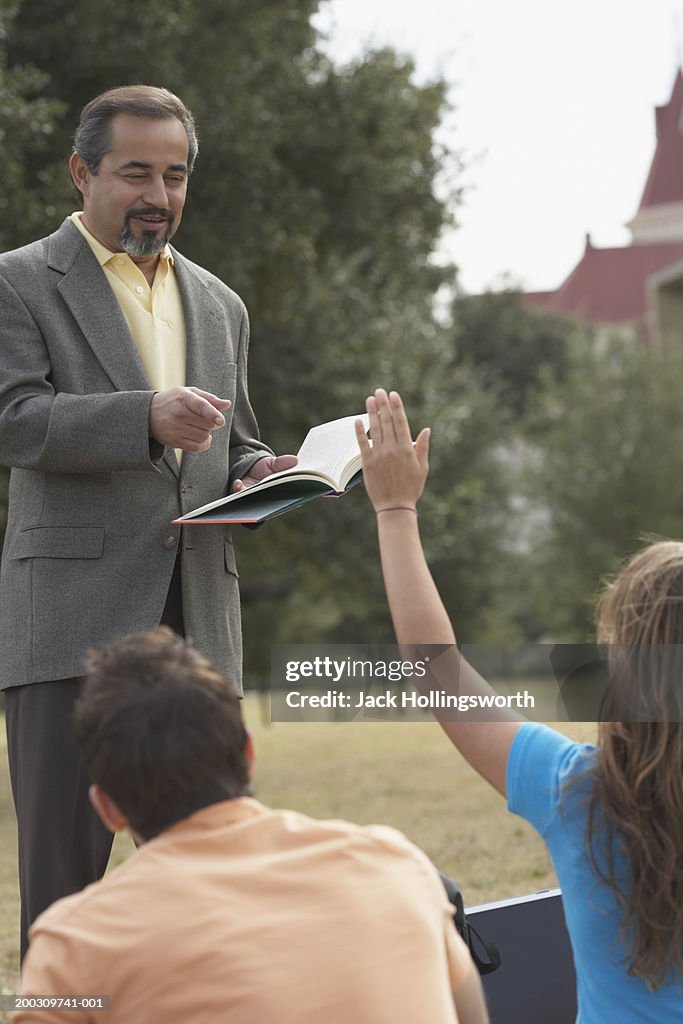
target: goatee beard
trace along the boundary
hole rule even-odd
[[[127,211],[125,225],[121,235],[121,242],[123,250],[132,258],[146,258],[155,256],[162,252],[171,237],[171,227],[175,216],[171,210],[163,210],[151,208],[140,208]],[[158,232],[145,231],[139,236],[134,235],[129,228],[131,219],[146,216],[154,216],[161,215],[167,219],[167,230],[160,236]]]
[[[157,255],[163,251],[170,237],[168,229],[161,237],[157,232],[143,232],[140,237],[133,235],[127,224],[121,235],[121,242],[123,250],[132,258],[145,258]]]

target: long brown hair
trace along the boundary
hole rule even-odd
[[[622,937],[626,945],[628,974],[643,978],[652,989],[661,986],[671,968],[683,972],[683,710],[683,544],[669,541],[650,545],[630,559],[614,581],[608,584],[599,600],[597,610],[598,642],[609,644],[610,686],[602,716],[622,719],[600,722],[597,755],[591,773],[594,784],[590,791],[587,837],[592,868],[612,888],[622,913]],[[629,867],[629,880],[617,879],[616,858],[625,856]]]

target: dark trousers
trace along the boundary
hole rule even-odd
[[[72,720],[73,706],[83,684],[81,677],[8,688],[5,692],[9,766],[11,783],[18,824],[19,879],[21,902],[21,956],[23,960],[28,944],[28,928],[38,915],[57,899],[80,890],[103,876],[109,859],[113,838],[91,806],[88,795],[90,781],[84,768],[73,737]],[[179,562],[178,558],[161,622],[184,636]]]

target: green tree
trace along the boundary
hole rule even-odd
[[[522,293],[510,287],[497,292],[471,295],[456,294],[451,305],[448,335],[456,377],[467,370],[489,402],[490,414],[498,429],[483,425],[492,447],[487,459],[495,472],[475,473],[469,486],[488,489],[493,516],[491,534],[482,537],[480,545],[469,548],[470,564],[461,598],[468,602],[470,594],[476,596],[479,609],[475,642],[483,638],[488,642],[516,642],[536,638],[542,629],[543,600],[533,601],[534,581],[529,579],[529,561],[538,541],[539,517],[545,524],[548,510],[537,508],[544,503],[537,494],[530,500],[521,469],[533,453],[535,465],[544,465],[544,431],[548,428],[538,406],[564,390],[564,380],[576,353],[590,345],[591,332],[575,321],[525,305]],[[437,576],[444,574],[445,566],[438,565]],[[476,576],[476,565],[481,566],[481,577]]]
[[[295,450],[313,423],[362,410],[364,397],[379,384],[403,390],[414,422],[435,424],[434,470],[425,512],[433,561],[473,630],[477,619],[466,586],[477,587],[477,605],[487,597],[483,569],[474,570],[485,532],[498,537],[491,524],[503,502],[503,474],[496,469],[495,443],[506,417],[496,413],[494,390],[482,391],[469,367],[454,367],[449,336],[434,318],[434,296],[441,285],[453,281],[455,271],[432,260],[441,231],[450,221],[458,192],[444,196],[435,183],[458,169],[458,156],[435,144],[435,133],[446,108],[446,83],[415,84],[413,62],[389,50],[370,51],[345,67],[335,67],[319,48],[311,22],[318,0],[263,0],[247,5],[238,0],[181,0],[173,6],[151,0],[142,7],[129,0],[23,0],[8,39],[11,66],[50,69],[49,93],[64,102],[65,115],[50,137],[50,160],[65,160],[78,111],[91,96],[117,84],[142,80],[170,87],[192,107],[200,130],[200,153],[178,242],[183,252],[230,283],[246,300],[252,319],[251,392],[264,437],[280,451]],[[248,664],[265,673],[268,651],[262,640],[375,639],[381,629],[390,635],[379,575],[372,517],[360,491],[339,502],[322,503],[271,524],[254,534],[238,530]],[[456,566],[468,583],[451,584]]]
[[[335,68],[319,49],[310,21],[318,0],[263,0],[247,6],[238,0],[181,1],[172,12],[159,0],[151,0],[142,9],[130,0],[106,0],[95,6],[83,0],[23,0],[9,42],[12,61],[50,69],[53,87],[68,108],[61,133],[53,139],[53,158],[63,160],[79,109],[94,94],[119,83],[141,79],[169,86],[185,99],[195,112],[201,135],[200,154],[178,243],[184,252],[228,281],[248,302],[257,354],[252,364],[252,387],[264,434],[293,444],[312,421],[348,411],[348,393],[365,395],[368,376],[404,357],[401,324],[406,312],[418,308],[424,324],[410,343],[416,348],[432,325],[432,296],[440,284],[453,278],[453,268],[433,266],[429,258],[450,215],[449,199],[436,198],[435,179],[455,156],[437,148],[433,138],[446,104],[445,83],[416,86],[411,62],[388,50],[368,54],[347,67]]]
[[[51,95],[49,75],[30,64],[10,68],[7,57],[7,35],[11,29],[15,12],[11,6],[0,10],[0,144],[3,155],[3,172],[0,178],[0,252],[44,232],[46,225],[64,213],[63,201],[66,191],[64,165],[55,164],[51,159],[52,139],[59,129],[65,106]]]
[[[533,419],[535,446],[531,454],[529,472],[530,514],[534,527],[530,557],[526,558],[527,593],[531,595],[537,633],[551,634],[563,641],[584,641],[591,637],[594,597],[602,576],[615,570],[620,561],[639,548],[648,537],[681,537],[683,533],[683,420],[679,412],[683,373],[681,366],[664,360],[660,354],[617,338],[610,343],[577,346],[561,387],[551,382]]]
[[[494,388],[502,400],[518,417],[524,413],[540,387],[542,377],[551,374],[559,387],[563,379],[572,338],[580,329],[569,320],[557,315],[525,306],[521,293],[513,288],[496,292],[487,292],[481,295],[458,295],[452,305],[454,364],[476,367],[485,386]]]
[[[51,162],[49,155],[53,136],[58,132],[65,105],[50,96],[48,75],[29,64],[15,68],[8,66],[7,51],[7,37],[15,15],[15,6],[5,5],[0,11],[0,145],[3,156],[3,171],[0,177],[0,251],[7,250],[24,241],[42,234],[53,219],[63,215],[66,190],[64,168]],[[0,466],[0,545],[4,532],[7,506],[8,470]]]

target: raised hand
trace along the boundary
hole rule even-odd
[[[369,417],[371,445],[368,440],[362,421],[356,421],[356,434],[362,457],[364,483],[369,497],[376,511],[398,508],[414,509],[424,489],[428,471],[430,428],[423,428],[413,446],[410,429],[401,398],[395,390],[388,393],[380,388],[366,400],[366,407]]]

